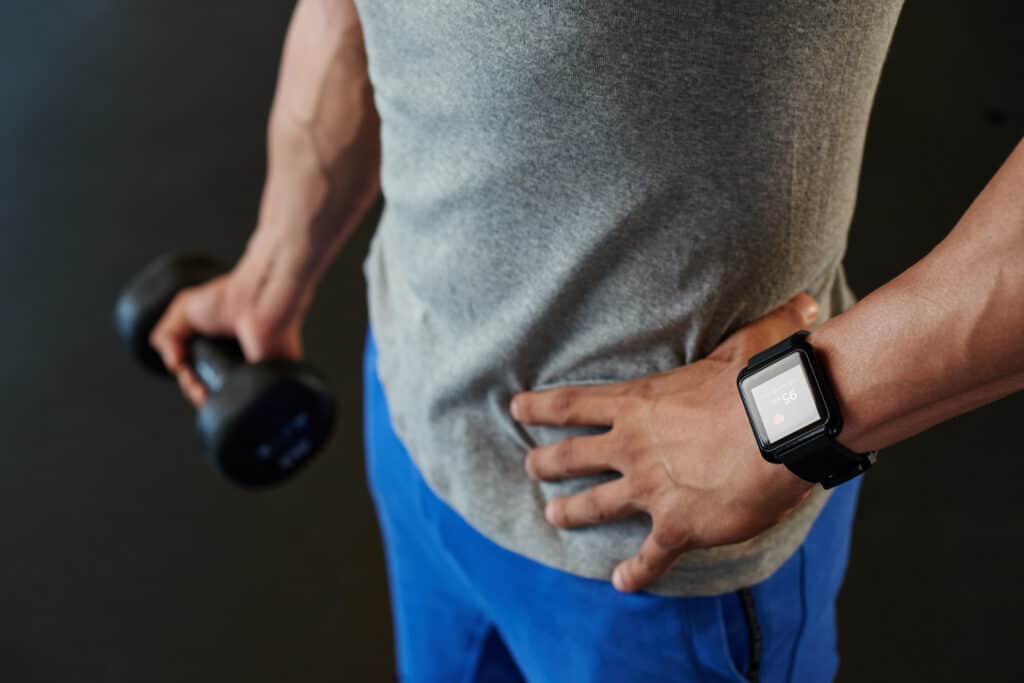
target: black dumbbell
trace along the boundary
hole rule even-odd
[[[294,474],[318,452],[331,432],[335,414],[335,399],[320,375],[304,363],[280,360],[246,363],[236,339],[193,336],[188,343],[189,362],[209,395],[197,414],[197,427],[202,444],[213,465],[231,481],[248,488],[262,487],[281,482]],[[118,332],[138,361],[149,370],[167,375],[162,359],[149,344],[150,333],[177,292],[224,273],[225,267],[201,253],[162,256],[131,280],[118,297],[115,309],[115,321]]]

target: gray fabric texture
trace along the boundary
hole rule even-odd
[[[526,478],[522,459],[529,448],[594,428],[524,427],[511,419],[507,407],[512,394],[522,389],[620,381],[667,370],[702,358],[733,331],[806,289],[820,300],[822,320],[854,304],[841,269],[871,104],[902,0],[790,0],[763,2],[358,0],[382,130],[384,213],[365,263],[371,324],[379,348],[379,370],[397,432],[432,489],[481,533],[512,551],[580,576],[608,579],[615,564],[635,553],[650,527],[646,517],[563,532],[543,520],[544,502],[591,485],[600,478],[539,485]],[[798,547],[828,496],[819,489],[788,519],[748,542],[688,553],[652,590],[669,595],[717,594],[755,583],[772,574]]]

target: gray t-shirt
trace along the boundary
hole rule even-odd
[[[380,351],[378,368],[398,434],[433,491],[495,543],[535,560],[583,576],[607,579],[615,564],[635,553],[650,527],[646,516],[577,530],[557,530],[542,518],[545,501],[592,485],[597,479],[535,484],[524,473],[526,450],[585,429],[521,426],[506,409],[514,392],[566,384],[616,382],[667,370],[702,358],[730,333],[805,289],[820,299],[822,320],[853,305],[841,265],[855,200],[865,133],[874,92],[903,0],[662,1],[504,0],[357,0],[382,129],[384,213],[365,263],[372,328]],[[787,520],[746,543],[689,552],[652,590],[673,595],[716,594],[764,580],[796,550],[828,496],[820,488]]]

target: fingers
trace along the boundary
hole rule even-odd
[[[185,368],[187,357],[186,343],[191,336],[197,333],[216,335],[225,335],[231,332],[230,325],[223,314],[221,277],[199,287],[182,290],[171,302],[161,319],[151,332],[150,343],[157,351],[170,372],[177,374]]]
[[[187,341],[193,334],[222,335],[231,334],[230,322],[224,314],[222,278],[218,278],[202,286],[183,290],[175,297],[150,335],[150,342],[160,355],[169,372],[175,375],[182,392],[194,406],[201,406],[206,399],[207,393],[202,383],[187,363]]]
[[[561,387],[552,389],[534,392],[523,392],[514,396],[510,405],[510,412],[516,420],[530,424],[607,426],[612,424],[620,402],[620,398],[610,393],[603,387]]]
[[[293,279],[256,279],[243,275],[237,270],[213,279],[200,286],[182,289],[171,302],[150,335],[150,343],[159,354],[168,370],[175,375],[184,395],[197,407],[205,401],[207,391],[188,363],[188,339],[194,335],[236,337],[247,360],[253,362],[271,358],[299,359],[302,355],[301,319],[310,297],[297,287]]]
[[[207,394],[206,389],[192,370],[186,366],[177,372],[176,376],[180,389],[185,396],[194,406],[199,407],[205,402]]]
[[[550,524],[562,528],[571,528],[602,523],[623,518],[641,511],[639,504],[632,499],[630,483],[623,477],[607,483],[600,484],[575,495],[562,498],[557,498],[549,502],[545,509],[545,517]]]
[[[686,545],[684,537],[674,537],[670,539],[656,526],[645,539],[636,555],[619,564],[613,572],[612,583],[618,591],[633,592],[643,588],[665,573],[672,566],[682,553]]]
[[[548,445],[533,449],[528,452],[524,464],[528,475],[535,480],[555,480],[590,475],[614,469],[610,463],[617,445],[605,435],[569,437]]]
[[[160,355],[166,368],[173,373],[179,372],[185,364],[186,353],[184,343],[191,331],[186,318],[180,295],[174,299],[150,334],[150,344]]]

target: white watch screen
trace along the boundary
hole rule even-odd
[[[818,408],[808,375],[798,353],[794,353],[743,380],[744,390],[751,399],[763,429],[762,436],[769,446],[820,420],[822,416]]]

